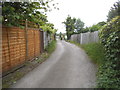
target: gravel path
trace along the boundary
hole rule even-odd
[[[11,87],[14,88],[92,88],[95,86],[97,67],[90,61],[88,57],[83,50],[76,46],[67,42],[63,41],[57,41],[57,47],[53,54],[44,62],[32,71],[30,72],[21,79],[15,84]]]

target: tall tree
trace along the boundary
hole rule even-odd
[[[109,21],[115,17],[118,16],[120,16],[120,0],[117,1],[119,2],[116,2],[113,6],[113,8],[112,6],[109,12],[108,11],[108,16],[106,17],[108,17],[107,21]]]
[[[84,24],[83,20],[82,22],[79,18],[77,20],[76,18],[75,27],[76,31],[75,32],[79,33],[83,30]]]
[[[75,25],[76,19],[71,17],[71,16],[68,15],[68,16],[64,22],[63,22],[65,25],[66,26],[66,30],[67,40],[69,40],[71,36],[74,32],[75,28]]]

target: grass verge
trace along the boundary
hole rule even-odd
[[[10,73],[7,75],[3,77],[2,78],[2,88],[8,88],[12,85],[14,84],[25,75],[29,72],[31,71],[38,66],[48,58],[52,53],[55,49],[56,47],[56,41],[52,41],[46,48],[44,53],[43,53],[37,58],[31,61],[27,61],[24,65],[25,66],[15,71]]]
[[[105,52],[102,45],[99,43],[89,43],[91,44],[86,44],[80,46],[86,51],[86,52],[91,59],[92,59],[92,61],[98,65],[100,65],[105,62]]]

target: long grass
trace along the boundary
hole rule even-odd
[[[56,46],[56,40],[53,41],[49,44],[48,45],[45,49],[45,51],[49,53],[50,54],[55,50]]]
[[[92,61],[98,65],[102,65],[100,64],[105,63],[105,52],[102,45],[99,43],[92,43],[88,44],[84,44],[80,46],[85,50],[88,55],[92,60]]]

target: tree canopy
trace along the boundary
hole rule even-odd
[[[49,0],[38,0],[38,2],[2,2],[2,21],[3,25],[12,26],[21,26],[21,21],[26,20],[27,18],[27,20],[32,22],[36,24],[43,25],[47,22],[48,22],[47,17],[45,13],[46,12],[51,10],[50,6],[49,8],[49,4],[51,1]]]
[[[82,31],[84,28],[84,22],[80,20],[82,19],[78,18],[78,19],[74,17],[73,19],[69,14],[68,17],[67,16],[66,20],[62,23],[65,24],[66,30],[67,39],[69,40],[72,34],[77,33],[83,32]]]
[[[55,29],[53,24],[52,23],[48,23],[40,27],[41,28],[45,31],[47,31],[50,35],[52,33],[56,33],[57,31],[57,29]]]
[[[19,21],[25,20],[26,20],[26,19],[35,23],[40,23],[42,22],[40,21],[45,22],[47,21],[46,16],[39,11],[38,10],[38,9],[42,9],[42,7],[40,5],[42,5],[42,3],[40,4],[40,2],[2,2],[2,15],[3,15],[2,19],[3,25],[12,26],[19,26],[21,22]]]
[[[76,32],[79,33],[83,30],[84,26],[84,22],[82,21],[80,21],[82,20],[78,18],[77,20],[76,18],[75,26]]]
[[[112,6],[109,12],[107,17],[108,17],[107,21],[109,21],[116,17],[116,16],[120,16],[120,0],[118,0],[113,6],[113,8]]]
[[[66,30],[67,39],[69,40],[72,34],[74,33],[75,27],[76,18],[72,18],[72,17],[68,15],[68,16],[64,22],[63,23],[65,24]]]
[[[92,32],[100,30],[102,27],[103,26],[107,23],[103,21],[101,22],[100,22],[91,26],[90,28],[89,26],[89,31]]]

